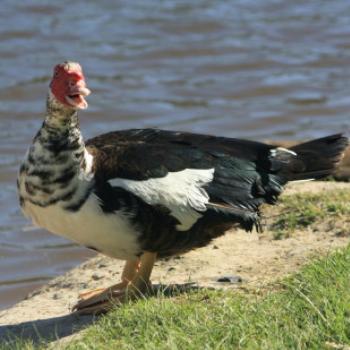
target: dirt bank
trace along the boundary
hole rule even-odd
[[[307,229],[294,232],[290,238],[275,241],[268,231],[260,235],[256,233],[248,234],[240,230],[228,233],[206,248],[200,249],[183,256],[157,262],[152,277],[153,282],[165,284],[194,282],[200,286],[219,288],[242,288],[257,287],[296,270],[312,257],[326,254],[332,250],[346,245],[349,241],[349,236],[339,236],[331,232],[316,232]],[[123,262],[107,258],[99,255],[65,274],[53,280],[45,286],[33,292],[23,301],[11,308],[0,312],[0,339],[5,339],[6,334],[10,333],[36,339],[38,334],[45,338],[51,335],[61,338],[77,333],[81,327],[92,322],[92,317],[80,317],[70,314],[71,307],[75,304],[79,292],[109,285],[118,282],[122,268]],[[325,196],[334,189],[350,189],[350,184],[330,182],[309,182],[290,186],[285,194],[308,192],[318,193],[323,192]],[[236,283],[221,283],[216,280],[224,276],[239,276],[242,282]]]

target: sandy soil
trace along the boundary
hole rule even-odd
[[[218,288],[240,288],[261,287],[267,283],[294,271],[307,262],[312,257],[326,254],[336,248],[344,246],[349,243],[349,237],[338,237],[329,232],[325,233],[306,231],[295,232],[291,238],[280,240],[273,240],[268,232],[261,234],[254,233],[248,234],[240,230],[228,233],[207,247],[193,251],[184,256],[173,258],[167,261],[158,261],[152,275],[152,282],[165,284],[194,282],[199,286]],[[10,309],[0,312],[0,339],[5,339],[9,334],[38,339],[38,335],[46,339],[50,337],[63,338],[79,333],[79,329],[94,321],[93,317],[87,316],[78,316],[70,313],[71,307],[75,304],[79,292],[113,284],[119,281],[123,262],[107,258],[99,255],[64,275],[53,280],[45,286],[31,293],[27,298]],[[324,191],[325,195],[330,191],[336,188],[350,189],[350,184],[327,182],[310,182],[290,186],[285,193],[317,192]],[[238,276],[243,281],[234,283],[218,283],[217,279],[225,276]]]

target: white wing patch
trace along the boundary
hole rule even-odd
[[[181,222],[177,225],[177,229],[183,231],[190,229],[193,224],[202,216],[199,212],[204,212],[209,201],[209,197],[203,186],[211,182],[214,176],[214,168],[211,169],[187,169],[177,172],[169,172],[164,178],[157,178],[140,181],[117,178],[109,181],[112,186],[121,187],[133,193],[150,205],[162,205],[166,207],[171,211],[171,215]]]

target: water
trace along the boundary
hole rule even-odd
[[[70,2],[3,0],[0,5],[0,241],[0,308],[4,308],[24,297],[29,291],[93,254],[89,251],[34,227],[21,214],[17,203],[15,185],[16,171],[25,151],[42,120],[48,83],[54,65],[66,59],[78,61],[83,65],[92,94],[88,99],[91,108],[81,114],[82,131],[87,137],[115,129],[142,127],[156,127],[255,139],[304,139],[341,131],[349,132],[350,88],[350,4],[348,0],[329,1],[247,0],[234,1],[225,0],[167,1],[155,0]]]

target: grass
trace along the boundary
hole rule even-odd
[[[293,276],[276,283],[273,289],[266,293],[247,294],[230,292],[204,290],[178,295],[171,298],[160,296],[128,304],[116,309],[100,319],[97,323],[85,330],[81,338],[68,344],[66,348],[71,350],[90,349],[242,349],[329,349],[331,345],[336,346],[343,346],[350,343],[350,245],[347,248],[312,263]],[[13,343],[9,349],[34,349],[31,343]],[[43,345],[37,348],[47,348]]]
[[[313,262],[292,276],[276,282],[263,290],[250,290],[245,292],[201,290],[175,295],[171,298],[161,295],[124,305],[110,312],[84,331],[80,338],[67,344],[64,348],[69,350],[92,349],[148,349],[272,349],[345,349],[350,343],[350,246]],[[279,231],[283,238],[295,229],[311,229],[316,231],[322,228],[342,232],[348,235],[350,231],[350,211],[349,192],[335,191],[325,194],[308,194],[287,196],[282,200],[280,215],[270,228],[275,236]],[[49,344],[34,345],[29,341],[18,340],[8,345],[1,345],[0,349],[46,349]]]
[[[350,246],[341,253],[337,253],[322,260],[313,263],[294,276],[278,284],[279,290],[263,296],[255,295],[245,295],[231,292],[207,291],[194,292],[171,299],[160,297],[142,301],[116,310],[88,330],[82,340],[69,345],[67,349],[231,349],[235,348],[256,349],[323,349],[327,341],[338,344],[350,344]]]
[[[328,231],[336,231],[335,233],[339,235],[347,235],[350,231],[350,192],[337,190],[335,191],[327,191],[326,194],[299,194],[291,196],[286,196],[281,199],[280,204],[280,212],[278,216],[269,227],[275,239],[280,239],[290,237],[295,230],[306,229],[311,229],[315,231],[322,229]]]

